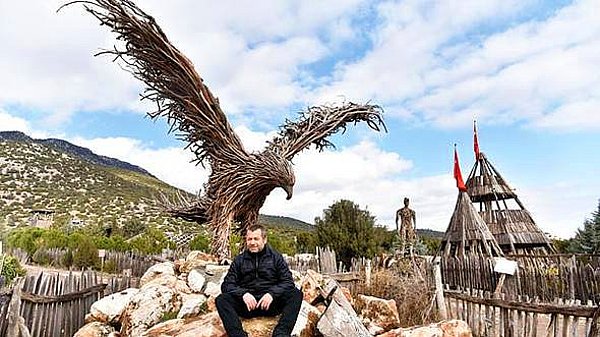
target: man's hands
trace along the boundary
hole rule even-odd
[[[252,311],[253,310],[257,307],[257,302],[255,298],[252,294],[248,293],[245,293],[243,296],[243,300],[247,307],[248,311]]]
[[[273,299],[273,297],[268,293],[267,293],[262,296],[257,305],[258,306],[262,309],[264,310],[268,310],[271,303],[272,303]]]
[[[261,299],[257,302],[255,297],[251,294],[246,292],[243,296],[243,300],[249,312],[257,308],[260,308],[264,310],[268,310],[273,300],[273,297],[268,293],[267,293],[261,297]]]

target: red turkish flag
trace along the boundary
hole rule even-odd
[[[459,164],[458,156],[457,151],[455,146],[454,153],[454,177],[456,181],[457,187],[460,191],[467,191],[467,189],[464,183],[461,172]]]

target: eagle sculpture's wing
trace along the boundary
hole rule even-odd
[[[351,123],[366,122],[369,127],[376,131],[387,130],[382,118],[383,109],[377,105],[363,104],[358,104],[347,102],[339,106],[318,106],[310,107],[307,112],[302,113],[299,119],[295,121],[288,121],[280,128],[280,132],[273,140],[269,142],[267,149],[275,152],[290,160],[298,153],[307,148],[312,144],[320,151],[328,147],[335,147],[327,138],[327,137],[341,130],[345,131],[347,123]]]
[[[207,160],[212,165],[223,163],[243,161],[248,156],[240,140],[233,130],[221,108],[218,99],[214,97],[194,68],[190,60],[174,47],[152,17],[141,10],[133,2],[126,0],[93,0],[89,1],[76,1],[66,4],[80,3],[104,25],[108,26],[124,44],[123,49],[106,50],[97,54],[112,54],[116,60],[121,60],[125,68],[137,78],[145,83],[147,87],[142,97],[156,103],[157,111],[147,113],[153,120],[162,116],[166,118],[171,128],[181,139],[185,141],[196,156],[196,161],[204,165]]]

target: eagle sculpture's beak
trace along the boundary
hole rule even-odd
[[[293,192],[293,186],[291,185],[284,185],[286,186],[282,186],[287,195],[286,200],[290,200],[292,198]]]

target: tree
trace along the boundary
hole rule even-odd
[[[291,238],[286,236],[281,233],[270,233],[268,236],[268,244],[274,249],[280,253],[288,255],[288,256],[292,256],[296,254],[294,238],[292,236]]]
[[[349,268],[352,257],[372,257],[378,249],[375,238],[374,229],[375,218],[366,210],[361,210],[358,205],[351,201],[347,200],[341,200],[336,202],[323,212],[322,218],[317,217],[315,220],[318,244],[323,247],[327,246],[335,250],[338,260],[342,261],[345,266]]]
[[[594,254],[600,253],[600,199],[598,202],[598,207],[596,211],[592,213],[592,217],[585,220],[583,229],[578,229],[576,234],[571,243],[570,249],[572,252]]]
[[[296,237],[296,251],[300,253],[314,253],[317,245],[317,238],[315,232],[299,232]]]

